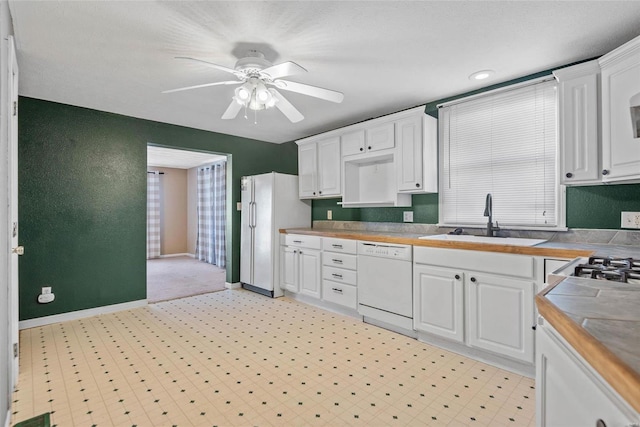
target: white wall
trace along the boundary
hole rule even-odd
[[[0,250],[0,295],[0,426],[8,425],[11,395],[12,392],[10,382],[11,360],[9,356],[12,351],[10,340],[11,334],[9,328],[9,321],[7,313],[9,312],[8,291],[6,284],[9,283],[9,261],[10,241],[8,233],[9,211],[6,207],[9,205],[8,188],[9,171],[8,164],[8,139],[7,126],[8,120],[7,59],[8,49],[7,36],[13,34],[11,19],[7,1],[2,0],[0,4],[0,138],[0,206],[0,242],[3,242],[3,246]]]

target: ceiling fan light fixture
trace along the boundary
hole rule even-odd
[[[262,82],[258,82],[256,85],[256,98],[258,102],[265,104],[269,101],[272,95],[271,94],[267,88]]]
[[[270,108],[274,106],[275,106],[278,101],[277,97],[275,95],[275,90],[273,89],[268,89],[269,95],[269,99],[266,101],[265,106],[266,108]]]
[[[253,88],[247,83],[246,83],[241,86],[237,88],[236,87],[235,93],[235,97],[234,97],[238,103],[243,104],[250,100],[253,90]]]

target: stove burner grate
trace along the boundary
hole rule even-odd
[[[640,261],[632,258],[600,257],[590,257],[587,264],[581,264],[575,267],[574,276],[591,278],[594,279],[607,280],[627,283],[632,282],[638,283],[640,280]]]

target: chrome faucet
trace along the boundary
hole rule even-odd
[[[490,192],[486,196],[484,216],[488,218],[486,235],[489,237],[494,237],[494,231],[498,231],[499,229],[497,222],[495,228],[492,220],[492,196]]]

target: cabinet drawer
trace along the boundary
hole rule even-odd
[[[286,234],[285,241],[286,245],[291,246],[301,247],[315,249],[321,249],[322,238],[318,236],[299,235],[293,234]]]
[[[357,259],[356,255],[352,255],[337,253],[327,252],[323,252],[323,265],[328,266],[353,270],[356,270],[357,266]]]
[[[357,282],[357,275],[356,271],[324,266],[323,269],[323,279],[330,280],[342,283],[350,284],[355,286]]]
[[[357,250],[357,241],[355,240],[344,239],[330,238],[323,238],[323,250],[325,251],[338,252],[352,254],[356,254]]]
[[[418,264],[422,264],[468,270],[516,277],[529,278],[534,278],[535,274],[534,265],[534,259],[532,256],[524,255],[452,249],[445,249],[414,246],[414,262]]]
[[[324,300],[330,302],[354,309],[357,309],[357,289],[355,286],[347,285],[329,280],[323,280],[323,285],[322,294]]]

